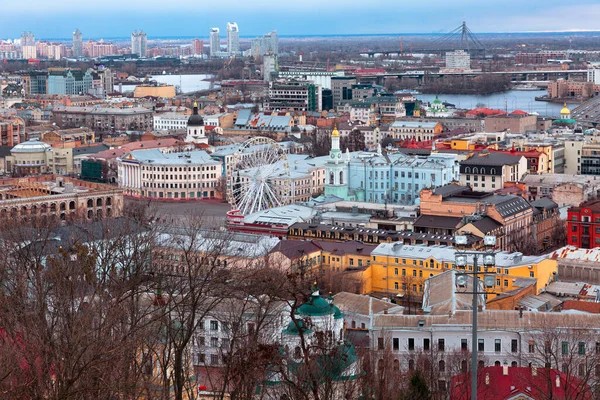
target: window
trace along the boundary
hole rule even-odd
[[[439,363],[439,371],[440,373],[444,373],[445,371],[445,362],[444,360],[440,360]]]
[[[528,344],[528,353],[534,353],[535,351],[535,342],[531,341],[529,341]]]
[[[461,350],[463,351],[467,351],[468,349],[468,344],[467,339],[461,339]]]
[[[438,339],[438,351],[442,351],[441,352],[445,351],[445,339]]]
[[[549,341],[545,341],[544,346],[544,350],[546,354],[550,354],[551,352],[551,342]]]
[[[397,290],[399,289],[399,284],[398,282],[394,282],[394,289]]]
[[[585,355],[586,350],[585,347],[585,342],[579,342],[578,345],[578,354],[581,355]]]
[[[423,341],[423,349],[427,351],[430,350],[430,339],[428,338],[424,338]]]
[[[206,360],[205,354],[204,353],[200,353],[199,355],[198,353],[198,364],[204,364]]]
[[[398,268],[394,268],[394,275],[398,275],[399,273],[399,269]]]
[[[596,342],[595,347],[596,354],[600,354],[600,342]]]
[[[564,341],[561,344],[562,355],[568,355],[569,351],[569,347],[568,342]]]
[[[412,358],[411,360],[410,358],[408,366],[409,370],[410,371],[414,371],[415,366],[415,362]]]
[[[210,341],[211,345],[211,347],[218,347],[218,338],[215,337],[211,337]]]
[[[496,353],[500,353],[501,351],[501,339],[495,339],[495,346],[494,348]]]
[[[211,364],[214,365],[218,364],[218,355],[216,354],[211,354]]]
[[[413,351],[415,346],[415,342],[414,338],[409,338],[408,341],[408,349],[409,351]]]
[[[484,339],[478,339],[478,351],[483,352],[485,347],[484,342],[485,344]]]
[[[377,340],[378,346],[378,350],[383,350],[384,348],[384,339],[382,338],[378,338]]]
[[[399,338],[393,338],[393,350],[398,351],[399,349]]]
[[[210,329],[213,330],[218,330],[218,321],[212,320],[210,322]]]

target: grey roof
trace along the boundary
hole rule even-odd
[[[523,156],[516,156],[500,153],[494,152],[492,153],[480,153],[468,159],[461,162],[460,165],[471,165],[478,166],[482,165],[487,166],[496,166],[511,165],[518,164]]]
[[[491,218],[486,216],[479,220],[472,222],[472,225],[476,227],[478,229],[483,233],[485,234],[493,231],[498,228],[502,226],[501,224]]]
[[[392,128],[421,128],[432,129],[436,127],[439,123],[440,122],[427,122],[405,121],[396,121],[389,127]]]
[[[393,243],[382,243],[378,245],[376,249],[372,251],[371,256],[386,256],[398,258],[403,258],[427,260],[432,258],[440,262],[455,263],[455,257],[456,249],[450,246],[436,245],[432,246],[418,245],[405,245],[399,242]],[[496,266],[502,268],[508,268],[516,266],[529,265],[536,264],[549,257],[548,255],[536,256],[526,256],[518,252],[512,253],[501,251],[496,254]],[[473,261],[472,256],[468,256],[468,264],[472,265]]]
[[[434,194],[439,195],[441,195],[443,198],[452,195],[456,194],[461,193],[466,190],[468,190],[468,188],[455,183],[449,183],[449,184],[435,188],[434,190]]]
[[[359,314],[368,316],[372,314],[380,314],[386,312],[389,314],[394,313],[402,313],[404,308],[395,304],[366,295],[346,292],[340,292],[334,296],[334,303],[340,310],[343,314]]]
[[[102,151],[109,150],[110,146],[103,144],[97,144],[95,145],[94,145],[78,147],[73,148],[73,155],[94,154],[98,153]]]
[[[473,292],[473,277],[469,275],[464,275],[466,278],[466,287],[461,287],[461,291],[457,291],[457,285],[456,278],[458,274],[456,270],[449,270],[430,278],[425,281],[423,300],[423,311],[427,314],[431,314],[444,315],[453,314],[458,310],[472,310],[472,294],[467,292]],[[481,303],[485,309],[485,302],[481,298]]]
[[[156,165],[186,165],[209,164],[220,165],[220,163],[212,158],[205,151],[199,150],[187,152],[173,153],[164,153],[157,149],[146,149],[144,150],[135,150],[129,153],[133,156],[135,160],[145,163],[148,163]]]
[[[461,194],[448,197],[447,201],[462,203],[478,203],[490,205],[495,205],[499,213],[503,217],[510,216],[529,209],[533,212],[533,207],[524,198],[515,195],[493,194],[478,192],[470,192],[465,195],[461,195]]]
[[[458,228],[462,221],[461,217],[440,216],[426,215],[422,214],[414,221],[413,226],[416,227],[434,228],[453,229]]]
[[[530,204],[534,207],[545,210],[554,209],[558,208],[558,204],[551,200],[551,199],[544,197],[543,197],[531,202]]]
[[[248,122],[252,114],[250,109],[243,109],[238,112],[238,113],[235,125],[241,126],[245,126]]]

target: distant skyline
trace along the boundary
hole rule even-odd
[[[447,32],[457,27],[464,19],[473,32],[511,32],[600,30],[600,5],[598,0],[483,0],[427,0],[420,2],[405,0],[375,0],[357,2],[345,0],[286,2],[267,0],[242,1],[238,0],[221,0],[217,2],[202,0],[126,0],[106,0],[101,3],[89,3],[78,0],[60,0],[56,2],[45,0],[29,0],[23,3],[12,0],[5,0],[2,6],[4,18],[0,27],[0,38],[18,38],[23,31],[32,31],[37,38],[69,38],[76,28],[80,29],[84,38],[126,37],[134,30],[144,30],[150,37],[207,36],[209,27],[218,26],[224,30],[228,21],[237,21],[242,37],[258,36],[274,29],[282,36],[305,35],[424,33],[436,33]]]

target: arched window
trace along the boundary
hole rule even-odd
[[[479,360],[478,363],[478,369],[483,369],[485,365],[483,360]]]
[[[399,360],[395,359],[393,362],[393,370],[395,371],[399,371],[400,369],[400,367]]]
[[[496,173],[495,168],[491,168],[490,173],[491,175],[495,175]]]
[[[468,368],[468,365],[467,360],[462,360],[461,363],[461,371],[462,373],[466,373]]]
[[[474,167],[473,169],[473,173],[476,174],[478,173],[478,168]]]
[[[343,171],[340,171],[339,183],[342,184],[343,184],[344,179],[343,178]]]
[[[295,347],[294,353],[294,357],[296,358],[300,358],[301,356],[301,349],[298,345],[297,347]]]
[[[512,361],[511,363],[511,367],[517,367],[518,365],[519,364],[515,361]]]
[[[384,361],[383,359],[379,359],[378,362],[377,367],[378,365],[378,371],[381,372],[383,371],[384,367]]]
[[[439,363],[439,371],[440,373],[444,373],[445,371],[445,362],[444,360],[440,360]]]
[[[334,183],[334,174],[332,170],[330,173],[330,182],[329,182],[332,186]]]
[[[497,362],[496,360],[494,364],[496,367],[501,366],[501,362],[497,360]]]
[[[409,371],[414,371],[415,363],[416,362],[412,359],[410,359],[408,365]]]

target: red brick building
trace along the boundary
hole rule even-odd
[[[568,210],[567,227],[567,240],[568,244],[574,246],[582,248],[591,248],[600,247],[600,200],[594,200],[582,203],[579,207],[573,207]]]

